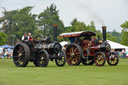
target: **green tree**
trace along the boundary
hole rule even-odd
[[[111,31],[113,32],[107,32],[110,34],[114,37],[115,37],[114,41],[118,43],[122,42],[121,41],[121,33],[120,33],[115,30]]]
[[[122,24],[121,25],[122,29],[123,27],[122,31],[121,42],[121,44],[127,45],[128,47],[128,21],[126,21]]]
[[[117,38],[114,36],[113,36],[109,33],[107,33],[107,39],[112,41],[116,42]]]
[[[19,10],[5,11],[3,12],[4,16],[0,19],[0,23],[3,24],[2,27],[1,31],[2,31],[7,34],[8,34],[8,43],[10,44],[12,43],[12,39],[13,35],[16,35],[17,38],[21,39],[21,38],[24,33],[24,32],[28,32],[26,33],[30,32],[34,35],[40,32],[39,31],[37,28],[35,19],[35,15],[31,14],[31,11],[32,7],[25,7]]]
[[[72,23],[71,21],[71,26],[65,28],[67,29],[66,32],[71,32],[84,31],[88,30],[91,31],[96,32],[95,25],[93,21],[89,24],[91,25],[87,25],[83,22],[79,21],[75,18],[76,19],[73,19]]]
[[[53,24],[57,24],[58,28],[58,34],[59,34],[64,31],[64,25],[62,21],[60,20],[59,13],[59,9],[58,11],[56,5],[52,4],[51,3],[50,7],[47,7],[44,11],[39,14],[38,19],[38,24],[44,33],[45,36],[50,35],[52,38],[53,36]]]
[[[0,33],[0,45],[8,44],[7,43],[7,35],[5,33],[1,32]]]
[[[117,41],[117,37],[113,36],[110,32],[107,32],[106,35],[107,40],[110,40],[116,42]],[[100,36],[101,39],[103,39],[103,35],[101,31],[97,30],[96,33],[97,36]]]

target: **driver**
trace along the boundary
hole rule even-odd
[[[23,42],[24,40],[28,40],[29,39],[27,34],[26,31],[22,37]]]

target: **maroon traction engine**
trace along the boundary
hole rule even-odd
[[[104,66],[104,65],[106,61],[107,59],[107,61],[110,66],[114,66],[118,64],[119,60],[119,57],[115,54],[117,53],[111,52],[111,47],[109,43],[107,42],[106,37],[106,26],[104,26],[102,27],[103,33],[103,39],[97,38],[99,39],[94,39],[93,37],[97,35],[94,32],[88,31],[75,32],[69,33],[63,33],[58,36],[62,38],[67,37],[71,42],[72,43],[65,45],[66,51],[65,49],[67,63],[70,65],[79,65],[82,61],[82,64],[87,65],[93,65],[95,62],[96,66]]]

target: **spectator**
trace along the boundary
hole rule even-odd
[[[8,54],[8,52],[6,48],[3,49],[3,53],[2,53],[4,58],[7,58]]]
[[[11,58],[12,53],[12,49],[8,48],[7,51],[8,51],[7,58]]]
[[[121,52],[121,56],[119,57],[123,58],[126,58],[126,54],[124,48]]]
[[[5,58],[5,48],[4,48],[1,54],[3,59]]]
[[[126,56],[128,59],[128,52],[126,52]]]

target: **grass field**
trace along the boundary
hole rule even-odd
[[[16,67],[13,63],[12,59],[0,59],[0,85],[128,85],[128,59],[121,59],[118,65],[119,66],[109,66],[107,63],[106,65],[102,67],[98,67],[94,65],[92,66],[85,66],[81,64],[80,66],[70,66],[66,64],[65,67],[56,67],[55,63],[54,62],[50,62],[48,66],[49,67],[42,68],[44,67],[36,67],[31,63],[29,63],[27,67]]]

